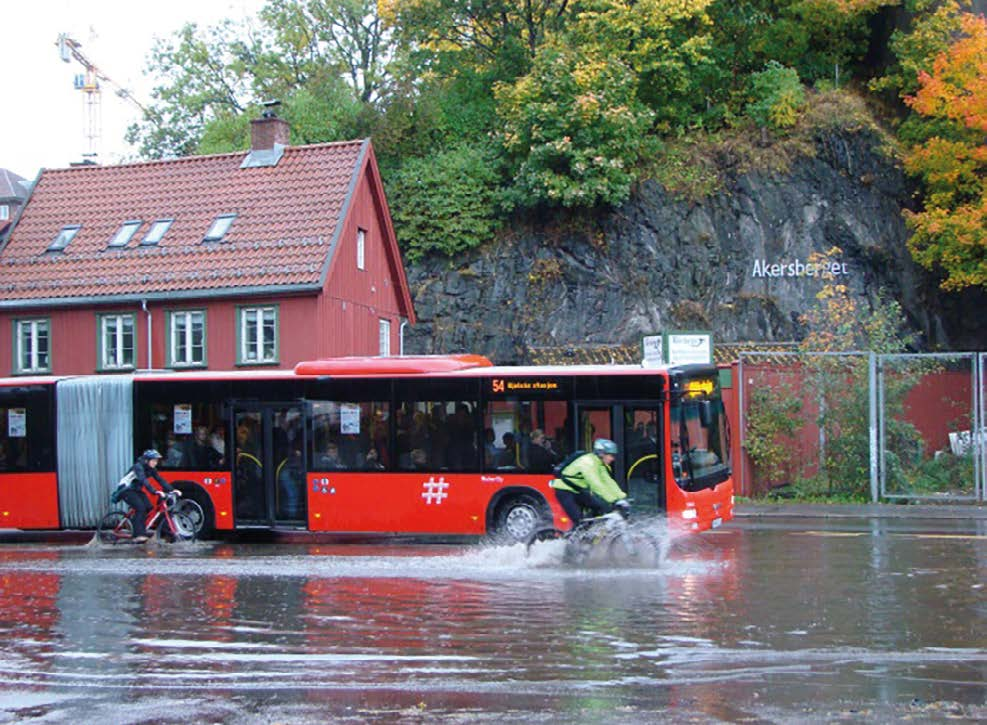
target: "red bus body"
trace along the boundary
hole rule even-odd
[[[615,439],[621,449],[613,474],[635,501],[634,510],[661,510],[672,524],[695,532],[713,528],[733,517],[733,489],[717,375],[709,365],[658,370],[627,366],[496,367],[476,355],[379,358],[348,358],[300,363],[294,371],[204,371],[197,373],[148,373],[132,376],[134,441],[130,456],[151,445],[166,453],[160,469],[165,478],[202,504],[211,528],[220,531],[263,528],[284,528],[344,534],[480,535],[516,532],[549,516],[562,531],[572,526],[553,495],[551,469],[535,470],[533,440],[544,433],[557,461],[565,451],[588,448],[596,436]],[[32,444],[49,452],[50,471],[0,471],[0,527],[54,529],[79,520],[79,491],[62,492],[54,461],[58,379],[0,380],[0,397],[8,390],[8,433],[24,427],[22,403],[27,406],[28,436],[42,437],[41,423],[46,421],[49,440]],[[328,440],[328,447],[350,446],[348,465],[337,471],[320,452]],[[95,501],[106,499],[122,469],[93,481]],[[369,439],[380,470],[358,470],[354,464]],[[427,448],[438,462],[417,470],[408,469],[407,457]],[[195,465],[194,451],[209,454],[211,466]],[[58,441],[59,462],[73,441]],[[14,390],[31,390],[31,399],[12,395]],[[426,443],[413,450],[415,431]],[[458,461],[456,435],[465,436]],[[213,435],[210,453],[206,433]]]

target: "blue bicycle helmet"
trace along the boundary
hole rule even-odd
[[[612,440],[602,438],[594,440],[593,451],[598,455],[608,454],[611,455],[617,455],[618,451],[618,447]]]
[[[149,461],[153,459],[161,459],[163,458],[162,454],[155,449],[154,448],[145,450],[140,457],[145,461]]]

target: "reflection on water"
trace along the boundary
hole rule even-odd
[[[10,718],[71,719],[172,719],[322,721],[329,715],[359,720],[451,716],[631,721],[659,713],[666,719],[799,715],[812,710],[827,718],[857,707],[884,708],[892,715],[927,716],[929,704],[947,702],[965,716],[984,703],[987,686],[987,539],[980,535],[927,537],[863,526],[851,531],[738,528],[678,541],[661,570],[573,571],[561,567],[555,541],[527,559],[521,547],[483,548],[364,546],[264,547],[221,544],[135,549],[6,546],[0,552],[0,712]]]

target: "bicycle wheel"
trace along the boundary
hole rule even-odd
[[[530,555],[532,547],[539,542],[557,540],[564,537],[564,533],[552,527],[543,527],[537,529],[526,538],[525,547],[526,556]]]
[[[197,536],[201,531],[205,521],[205,516],[202,507],[195,501],[191,499],[182,498],[174,508],[174,514],[185,514],[189,519]]]
[[[114,544],[120,541],[128,541],[133,539],[133,530],[131,522],[124,513],[118,511],[114,511],[105,515],[100,522],[98,529],[98,538],[101,543]]]
[[[608,556],[611,564],[618,567],[633,568],[656,568],[661,562],[661,544],[657,537],[647,532],[630,530],[616,532],[609,541]]]

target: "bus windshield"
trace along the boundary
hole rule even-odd
[[[715,486],[728,478],[730,474],[729,459],[729,430],[723,404],[721,398],[686,394],[673,398],[670,411],[671,427],[672,464],[676,483],[683,490],[694,491]]]

